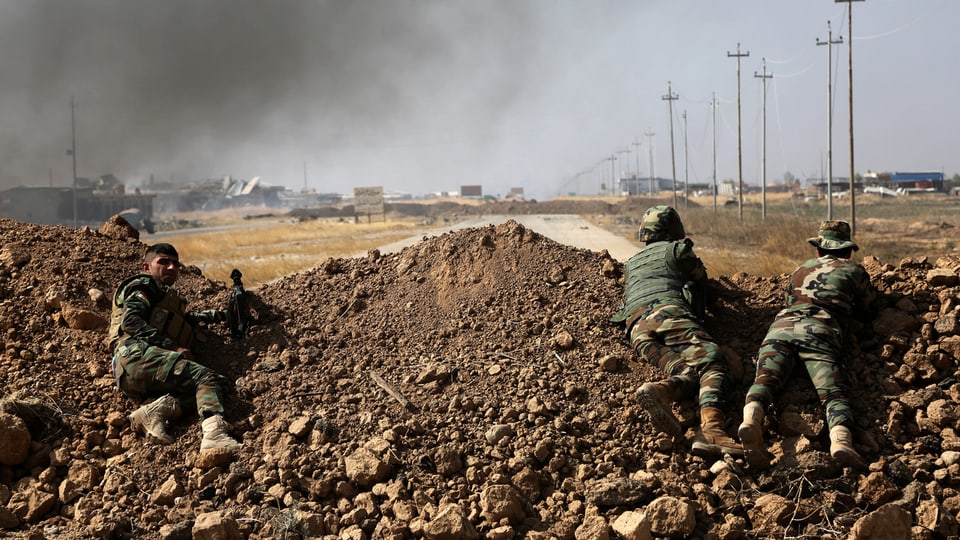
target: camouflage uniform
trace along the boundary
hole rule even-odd
[[[223,414],[222,397],[223,377],[214,371],[185,357],[174,349],[180,347],[189,348],[192,343],[195,324],[202,322],[212,323],[226,321],[226,312],[222,310],[207,310],[196,312],[186,312],[186,303],[174,289],[159,284],[148,275],[142,274],[126,279],[118,288],[114,298],[109,343],[114,352],[112,367],[118,387],[128,396],[139,400],[164,394],[171,394],[184,405],[191,405],[195,402],[198,414],[202,417]]]
[[[699,407],[721,408],[724,396],[727,368],[719,347],[697,320],[703,313],[694,313],[691,290],[704,290],[708,276],[701,260],[694,253],[692,240],[684,239],[679,241],[653,241],[625,263],[626,281],[625,300],[620,310],[611,320],[626,323],[626,331],[632,346],[640,357],[658,368],[669,376],[664,382],[668,383],[676,393],[677,399],[686,399],[699,393]]]
[[[797,361],[802,361],[825,408],[829,428],[839,425],[853,427],[853,415],[848,398],[849,382],[844,360],[841,354],[851,317],[861,317],[869,313],[869,307],[875,297],[875,291],[863,266],[829,254],[805,261],[793,274],[788,285],[786,307],[779,312],[771,325],[758,353],[756,377],[746,396],[746,404],[757,400],[765,407],[772,403],[774,392],[781,388]]]

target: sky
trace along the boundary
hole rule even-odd
[[[459,191],[461,185],[481,185],[485,195],[504,195],[517,186],[534,199],[607,190],[615,177],[634,174],[709,183],[731,179],[754,185],[780,183],[786,173],[800,179],[850,175],[848,8],[852,7],[854,171],[943,171],[948,177],[960,172],[959,47],[954,37],[960,10],[957,0],[768,1],[763,0],[271,0],[0,0],[0,186],[72,186],[72,133],[75,128],[77,176],[113,174],[131,186],[149,186],[151,180],[184,182],[230,175],[290,188],[342,193],[367,185],[415,195]]]

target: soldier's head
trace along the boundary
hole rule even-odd
[[[178,253],[173,245],[166,243],[158,243],[148,247],[144,255],[141,265],[141,270],[145,273],[150,274],[153,279],[158,282],[168,286],[172,285],[177,279],[182,266],[180,262]]]
[[[685,237],[684,227],[678,213],[674,208],[664,205],[660,205],[649,208],[643,215],[639,232],[639,240],[648,243],[660,241],[679,241]]]
[[[809,238],[808,242],[817,248],[820,255],[827,254],[845,258],[849,258],[859,247],[851,238],[851,229],[848,222],[840,220],[826,220],[821,222],[817,237]]]

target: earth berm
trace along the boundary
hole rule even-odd
[[[883,296],[880,314],[847,349],[858,421],[857,447],[870,463],[869,471],[844,470],[829,455],[822,409],[808,380],[799,374],[779,396],[765,427],[775,458],[771,469],[757,472],[732,458],[705,461],[689,452],[697,415],[690,402],[676,407],[687,433],[676,441],[655,432],[633,396],[639,384],[659,378],[655,369],[637,361],[618,328],[607,321],[622,299],[622,265],[606,254],[560,245],[514,222],[432,236],[395,254],[326,260],[316,268],[258,288],[257,322],[246,340],[232,340],[224,327],[210,327],[197,355],[230,379],[227,417],[243,446],[236,456],[199,453],[200,425],[194,413],[170,427],[176,443],[161,447],[132,432],[126,418],[135,404],[115,389],[104,339],[113,287],[137,267],[145,245],[116,217],[97,230],[28,225],[0,219],[0,382],[5,390],[0,415],[0,535],[21,538],[343,538],[347,539],[558,538],[948,538],[957,536],[960,507],[960,438],[957,434],[960,344],[960,259],[862,260]],[[705,324],[724,348],[733,378],[727,430],[734,435],[758,344],[782,301],[785,277],[739,274],[712,280],[719,297]],[[207,280],[195,266],[185,268],[177,287],[198,308],[225,306],[229,285]]]

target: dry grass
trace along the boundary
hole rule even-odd
[[[162,240],[176,246],[184,263],[199,267],[208,278],[228,282],[231,269],[238,268],[243,274],[245,287],[252,288],[282,276],[306,270],[317,266],[329,257],[351,257],[381,245],[414,235],[426,227],[415,221],[395,221],[358,224],[317,220],[297,223],[262,222],[239,225],[235,229],[212,232],[196,232],[165,236]]]
[[[799,263],[816,254],[806,239],[816,235],[818,223],[826,217],[827,208],[826,201],[806,201],[783,194],[767,193],[767,217],[763,218],[759,194],[745,196],[742,223],[736,204],[714,210],[712,197],[693,198],[694,205],[684,208],[682,202],[677,205],[688,234],[696,243],[696,252],[703,260],[710,276],[729,275],[742,271],[755,275],[774,275],[792,272]],[[892,199],[861,195],[857,200],[857,227],[855,238],[861,249],[854,254],[854,261],[871,254],[884,262],[894,264],[907,257],[927,257],[933,259],[946,254],[960,255],[960,200],[941,195],[904,197]],[[623,226],[600,221],[598,225],[615,231],[630,239],[636,239],[636,225]],[[833,205],[834,219],[850,220],[849,200],[836,200]]]

